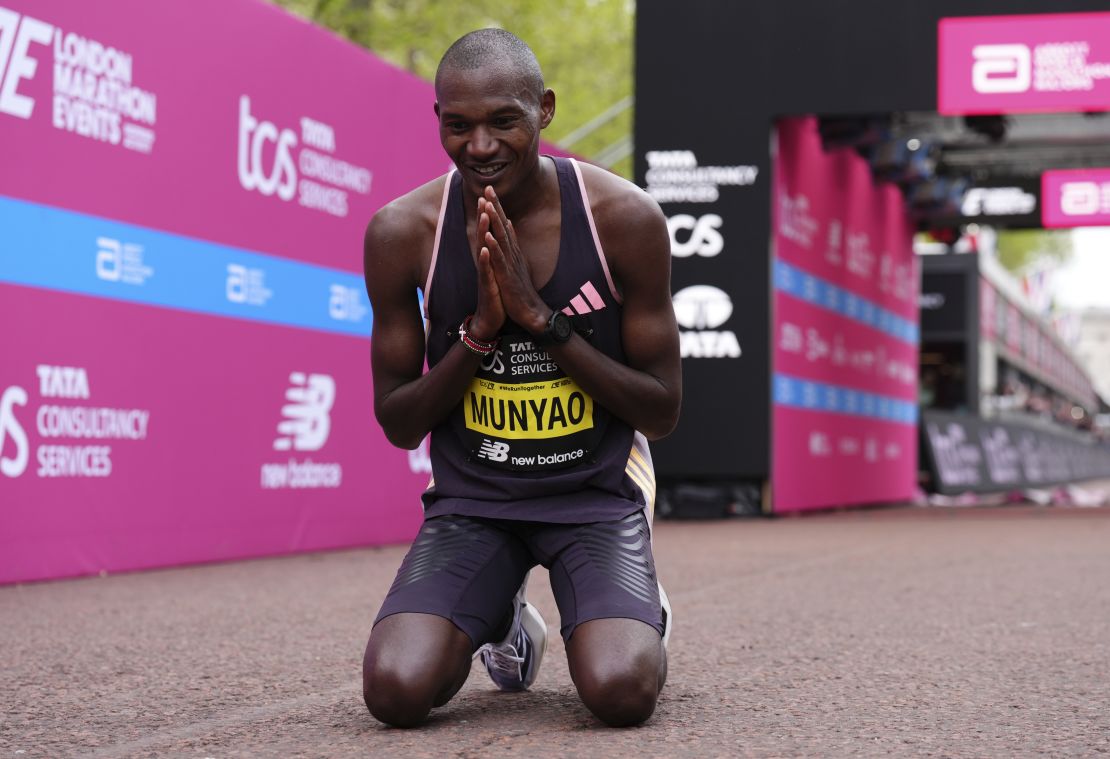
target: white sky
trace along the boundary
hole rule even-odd
[[[1072,230],[1073,254],[1069,261],[1056,271],[1052,284],[1055,291],[1057,305],[1064,309],[1097,307],[1110,309],[1110,227],[1086,227]]]

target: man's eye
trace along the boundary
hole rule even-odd
[[[468,124],[465,122],[453,121],[447,123],[447,128],[452,131],[459,132],[464,131],[468,128]]]
[[[505,128],[511,126],[515,120],[513,117],[498,117],[493,120],[493,126],[500,128]]]

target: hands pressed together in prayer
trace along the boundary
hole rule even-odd
[[[530,268],[520,246],[512,223],[508,218],[492,186],[486,186],[483,197],[478,198],[476,243],[478,250],[477,261],[479,294],[477,309],[471,324],[471,332],[480,339],[493,339],[508,318],[533,334],[543,331],[552,310],[540,297],[532,280]]]

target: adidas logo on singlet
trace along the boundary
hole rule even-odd
[[[587,280],[584,285],[580,287],[579,293],[570,300],[568,305],[562,312],[569,316],[581,315],[605,309],[606,304],[591,282]]]

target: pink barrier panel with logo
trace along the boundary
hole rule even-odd
[[[938,111],[944,114],[971,114],[1103,110],[1110,109],[1110,13],[1089,13],[951,18],[941,19],[938,29]]]
[[[790,511],[909,498],[913,495],[916,473],[919,268],[912,252],[912,226],[897,187],[874,182],[868,164],[851,149],[823,151],[815,118],[782,119],[778,124],[774,185],[772,489],[774,511]]]
[[[437,141],[432,86],[261,0],[110,0],[84,4],[60,0],[0,0],[0,324],[0,582],[405,540],[414,534],[421,517],[418,498],[431,468],[426,456],[390,447],[373,418],[369,355],[372,316],[361,279],[361,239],[367,220],[388,200],[444,172],[449,164]]]
[[[271,326],[153,308],[141,312],[133,305],[0,284],[0,320],[10,326],[37,314],[35,330],[6,330],[1,378],[5,404],[0,406],[6,437],[0,525],[0,581],[11,581],[377,542],[399,542],[411,537],[421,516],[417,496],[428,475],[411,475],[409,453],[385,444],[373,420],[366,344],[343,336],[290,328],[276,341]]]
[[[380,205],[447,170],[449,163],[438,144],[430,85],[261,0],[115,0],[93,3],[0,0],[0,60],[8,59],[0,96],[0,142],[6,151],[0,193],[351,271],[361,270],[360,244],[367,219]]]
[[[1059,170],[1047,171],[1042,174],[1042,222],[1045,227],[1052,228],[1110,225],[1110,168]]]

